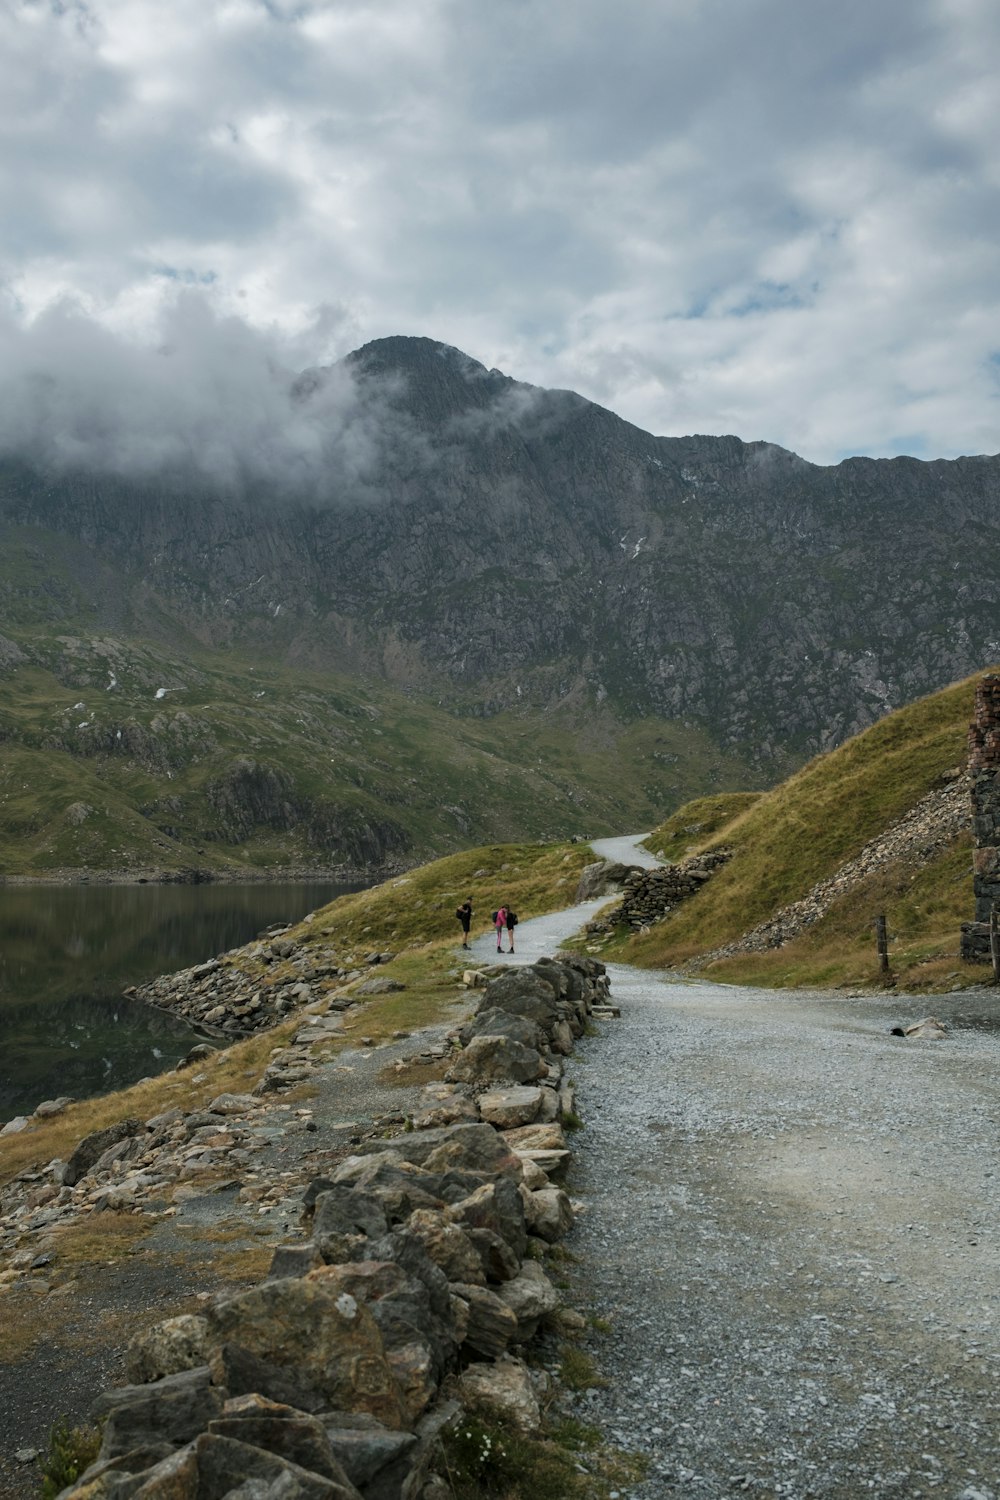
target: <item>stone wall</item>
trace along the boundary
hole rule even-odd
[[[650,869],[635,867],[625,871],[621,904],[587,925],[587,932],[609,931],[620,924],[624,924],[637,932],[660,921],[680,904],[698,891],[716,869],[731,858],[730,850],[716,850],[689,858],[679,865],[669,864]],[[599,865],[587,869],[600,870]]]
[[[991,674],[982,678],[976,689],[975,710],[968,737],[974,839],[975,843],[973,884],[975,900],[975,921],[962,925],[961,954],[968,961],[988,961],[990,956],[988,924],[994,904],[1000,902],[1000,674]]]
[[[503,973],[486,985],[476,1012],[455,1036],[451,1066],[396,1136],[357,1145],[354,1155],[333,1157],[302,1195],[303,1231],[295,1241],[277,1249],[269,1277],[256,1288],[208,1300],[203,1314],[170,1318],[133,1340],[126,1365],[132,1384],[105,1393],[96,1408],[105,1421],[100,1458],[64,1496],[85,1500],[221,1500],[228,1495],[265,1500],[436,1500],[451,1492],[438,1473],[438,1435],[466,1406],[487,1407],[529,1433],[539,1426],[547,1376],[522,1353],[541,1327],[581,1327],[542,1268],[545,1253],[573,1223],[572,1205],[558,1179],[570,1155],[562,1123],[576,1120],[564,1061],[592,1015],[612,1015],[605,969],[592,959],[573,956]]]

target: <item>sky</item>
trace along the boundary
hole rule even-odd
[[[141,469],[167,460],[177,444],[216,447],[222,466],[250,435],[285,431],[287,372],[334,361],[371,338],[400,333],[435,337],[524,382],[575,389],[654,434],[727,433],[779,443],[820,464],[855,454],[942,457],[1000,451],[1000,8],[995,0],[615,0],[3,0],[0,16],[0,445],[28,439],[87,457],[110,442]],[[317,443],[312,431],[261,444],[278,464]],[[348,397],[335,420],[352,426]]]

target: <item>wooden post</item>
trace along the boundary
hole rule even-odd
[[[879,914],[875,920],[877,953],[879,958],[882,975],[887,975],[889,971],[886,918],[884,914]]]
[[[990,919],[990,950],[992,963],[994,982],[1000,985],[1000,919],[997,906],[994,902],[991,908]]]

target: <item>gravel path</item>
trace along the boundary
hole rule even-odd
[[[515,929],[515,954],[508,953],[506,933],[504,935],[503,960],[515,965],[525,965],[533,963],[543,956],[552,955],[564,941],[578,932],[586,921],[609,902],[610,896],[604,895],[565,910],[529,920],[520,921]],[[498,961],[494,932],[491,928],[486,934],[473,938],[468,957],[476,962],[493,965]],[[459,947],[456,951],[461,955],[463,950]]]
[[[585,1207],[571,1238],[576,1299],[611,1326],[590,1341],[609,1385],[578,1398],[578,1410],[617,1443],[648,1455],[649,1477],[628,1491],[628,1500],[656,1500],[662,1496],[907,1497],[936,1495],[975,1500],[1000,1494],[1000,1435],[996,1387],[1000,1366],[1000,1264],[997,1135],[1000,1032],[990,1024],[996,1005],[987,990],[933,999],[934,1012],[955,1026],[945,1042],[915,1042],[889,1036],[889,1026],[927,1013],[925,998],[847,998],[668,981],[615,965],[611,988],[623,1015],[580,1044],[572,1067],[586,1128],[575,1137],[572,1188]]]
[[[591,847],[599,858],[614,862],[630,864],[649,869],[657,868],[664,862],[643,847],[640,842],[648,834],[639,834],[591,841]]]
[[[531,964],[543,956],[552,955],[562,943],[576,934],[591,917],[610,903],[612,897],[606,894],[561,911],[550,913],[541,917],[520,920],[515,930],[515,953],[511,955],[504,935],[504,957],[513,964]],[[662,862],[641,847],[639,841],[647,835],[636,835],[594,840],[589,844],[598,858],[620,863],[630,863],[646,868],[657,868]],[[468,958],[483,963],[495,963],[497,955],[495,935],[492,928],[471,941]],[[460,957],[464,950],[459,946],[456,950]]]

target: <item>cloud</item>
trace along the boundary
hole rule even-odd
[[[339,364],[302,383],[288,361],[307,341],[258,332],[236,317],[218,317],[201,292],[183,291],[162,308],[158,339],[152,343],[130,343],[70,303],[58,303],[24,328],[14,317],[0,318],[0,449],[29,457],[48,471],[86,470],[144,480],[162,476],[181,483],[199,483],[245,494],[294,492],[300,499],[326,500],[361,492],[390,424],[376,394],[359,390],[347,368]]]
[[[296,338],[327,360],[374,336],[418,332],[446,341],[524,381],[579,390],[654,432],[725,431],[770,439],[824,462],[852,451],[946,454],[997,449],[998,290],[994,267],[1000,205],[996,151],[1000,10],[989,0],[846,0],[837,8],[771,0],[581,0],[569,6],[522,0],[481,7],[448,0],[131,0],[16,0],[0,12],[0,118],[6,142],[0,176],[0,277],[22,331],[41,319],[52,348],[76,326],[57,306],[66,299],[130,346],[155,343],[180,286],[196,287],[235,350],[237,320],[253,348],[290,353]],[[338,313],[320,336],[321,308]]]

